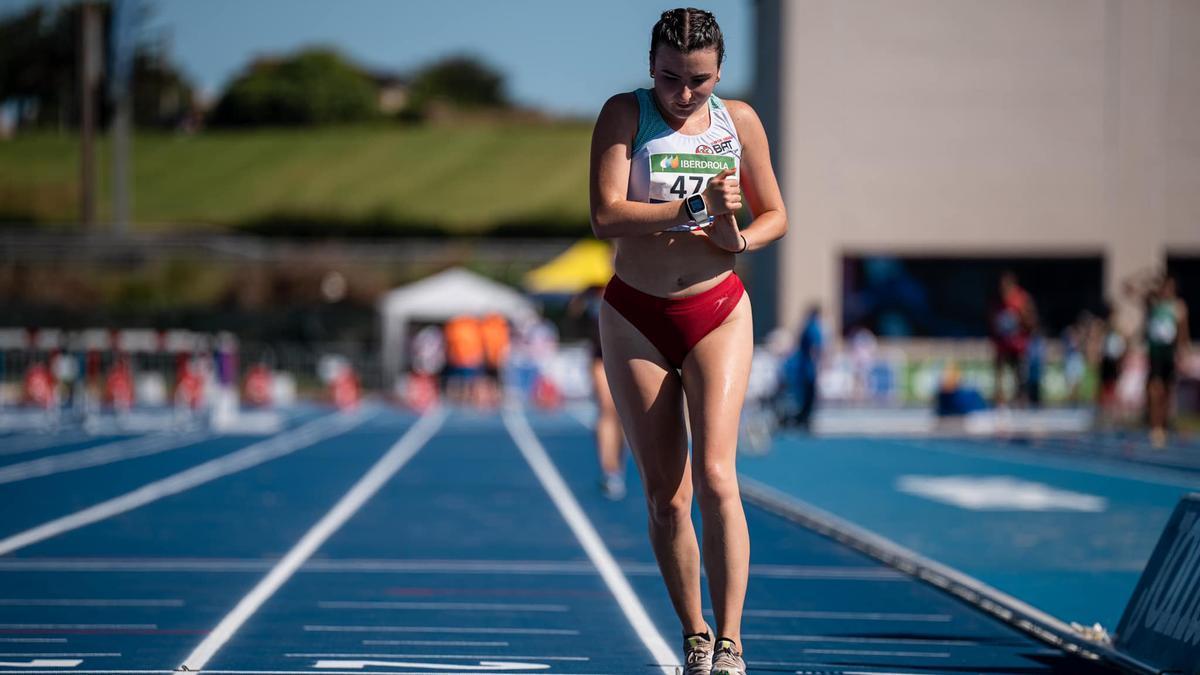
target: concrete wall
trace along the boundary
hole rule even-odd
[[[1141,269],[1164,265],[1166,253],[1200,251],[1200,2],[1184,0],[758,0],[759,30],[778,32],[759,41],[759,105],[769,133],[789,213],[790,233],[775,249],[778,286],[776,323],[795,327],[805,301],[819,298],[835,325],[840,316],[840,260],[846,254],[883,253],[950,255],[1097,254],[1105,256],[1106,292],[1115,297],[1120,280]]]

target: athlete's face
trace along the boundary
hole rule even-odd
[[[684,54],[669,46],[659,45],[651,65],[651,74],[654,79],[654,89],[659,102],[671,116],[684,120],[706,104],[720,78],[717,49],[713,48],[697,50]]]

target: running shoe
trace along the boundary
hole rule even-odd
[[[626,495],[626,487],[624,477],[618,473],[606,474],[601,480],[601,490],[605,497],[613,501],[621,501]]]
[[[708,634],[697,634],[695,635],[685,636],[683,645],[684,661],[683,675],[710,675],[712,666],[713,644]]]
[[[741,654],[737,651],[735,643],[726,639],[719,639],[716,644],[713,655],[711,675],[745,675],[746,671],[745,664]]]

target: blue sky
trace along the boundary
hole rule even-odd
[[[599,2],[556,0],[142,0],[154,13],[143,34],[168,38],[173,58],[204,92],[214,95],[256,55],[285,53],[314,44],[333,46],[365,66],[405,73],[449,54],[466,53],[477,55],[505,74],[508,92],[517,103],[559,114],[593,117],[610,94],[649,83],[647,59],[649,30],[662,10],[675,6],[639,0],[606,0]],[[692,3],[715,13],[726,37],[727,58],[719,93],[729,97],[749,90],[753,71],[752,0],[715,0]],[[17,0],[0,0],[0,6],[28,5]]]

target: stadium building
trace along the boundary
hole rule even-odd
[[[1050,330],[1105,299],[1117,300],[1123,322],[1132,330],[1140,319],[1137,303],[1120,292],[1123,280],[1169,263],[1191,308],[1193,331],[1200,305],[1200,4],[1191,0],[1073,0],[1005,2],[986,0],[757,0],[757,107],[766,125],[789,212],[790,234],[781,244],[755,255],[759,326],[796,326],[807,303],[820,301],[835,332],[861,325],[880,334],[939,337],[982,334],[982,307],[1000,269],[1013,268],[1044,308]]]

